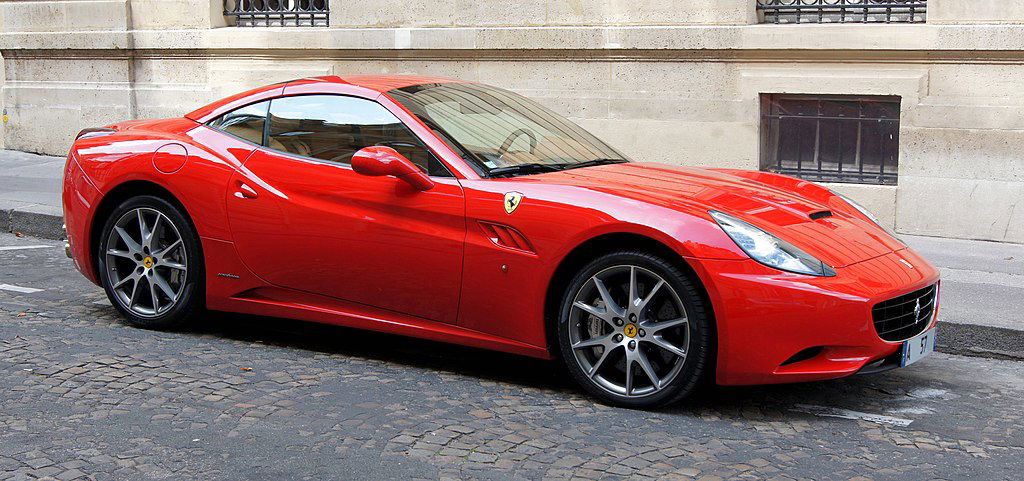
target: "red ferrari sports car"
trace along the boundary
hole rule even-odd
[[[212,103],[179,118],[125,122],[81,132],[67,156],[63,193],[70,256],[83,275],[102,287],[128,323],[149,328],[176,328],[204,309],[304,319],[560,360],[582,387],[605,402],[634,407],[658,406],[682,398],[706,382],[730,385],[822,380],[907,365],[933,349],[939,283],[936,269],[881,227],[863,207],[814,183],[766,172],[695,168],[633,161],[573,123],[519,95],[482,84],[437,78],[398,76],[333,76],[296,80],[263,87]]]

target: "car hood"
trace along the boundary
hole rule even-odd
[[[711,169],[668,165],[655,163],[621,163],[555,172],[518,178],[553,184],[568,185],[606,193],[703,216],[711,221],[707,210],[717,210],[741,218],[797,246],[831,266],[839,268],[880,256],[905,247],[877,225],[858,216],[832,209],[829,204],[832,197],[813,184],[801,181],[802,188],[785,188],[745,177]]]

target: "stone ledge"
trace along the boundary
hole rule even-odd
[[[668,51],[691,50],[702,51],[805,52],[854,51],[895,52],[969,51],[1019,53],[1024,50],[1024,25],[838,25],[669,26],[505,27],[377,28],[226,28],[181,30],[135,30],[131,31],[11,33],[0,34],[0,47],[3,51],[70,49],[77,50],[234,51],[321,51],[325,50],[388,51],[518,50],[597,51],[628,54],[634,51]]]

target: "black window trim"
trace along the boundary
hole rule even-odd
[[[264,98],[237,107],[230,110],[226,111],[207,121],[201,125],[213,130],[257,147],[263,147],[262,143],[261,144],[257,144],[247,139],[238,136],[219,128],[210,125],[228,114],[247,107],[258,104],[262,102],[267,102],[267,108],[265,113],[264,111],[264,133],[261,139],[261,142],[266,142],[266,134],[267,116],[269,112],[270,102],[271,98]]]
[[[419,141],[421,145],[448,174],[443,176],[433,175],[425,171],[428,177],[439,179],[457,179],[451,169],[429,145],[385,105],[376,100],[361,96],[336,93],[312,92],[305,92],[290,95],[286,94],[265,98],[242,105],[228,111],[224,112],[203,124],[206,127],[268,151],[289,156],[297,159],[311,161],[344,168],[351,170],[351,164],[335,162],[274,149],[268,146],[270,127],[269,111],[274,100],[286,98],[306,96],[332,96],[345,97],[369,101],[375,103],[391,114],[408,132],[411,136]],[[210,125],[224,116],[237,110],[257,104],[262,102],[267,102],[267,107],[264,113],[264,123],[262,136],[260,145]]]

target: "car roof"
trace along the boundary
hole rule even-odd
[[[184,117],[202,123],[219,114],[250,103],[282,95],[286,87],[311,86],[318,83],[349,85],[381,93],[396,89],[415,85],[439,83],[465,83],[465,81],[447,78],[430,76],[400,75],[350,75],[340,76],[334,75],[303,78],[264,86],[260,87],[215,101],[188,113]]]
[[[383,93],[392,90],[417,85],[439,83],[464,83],[464,81],[442,77],[410,75],[357,75],[311,77],[290,82],[289,85],[297,85],[306,83],[327,82],[349,84],[373,90]]]

